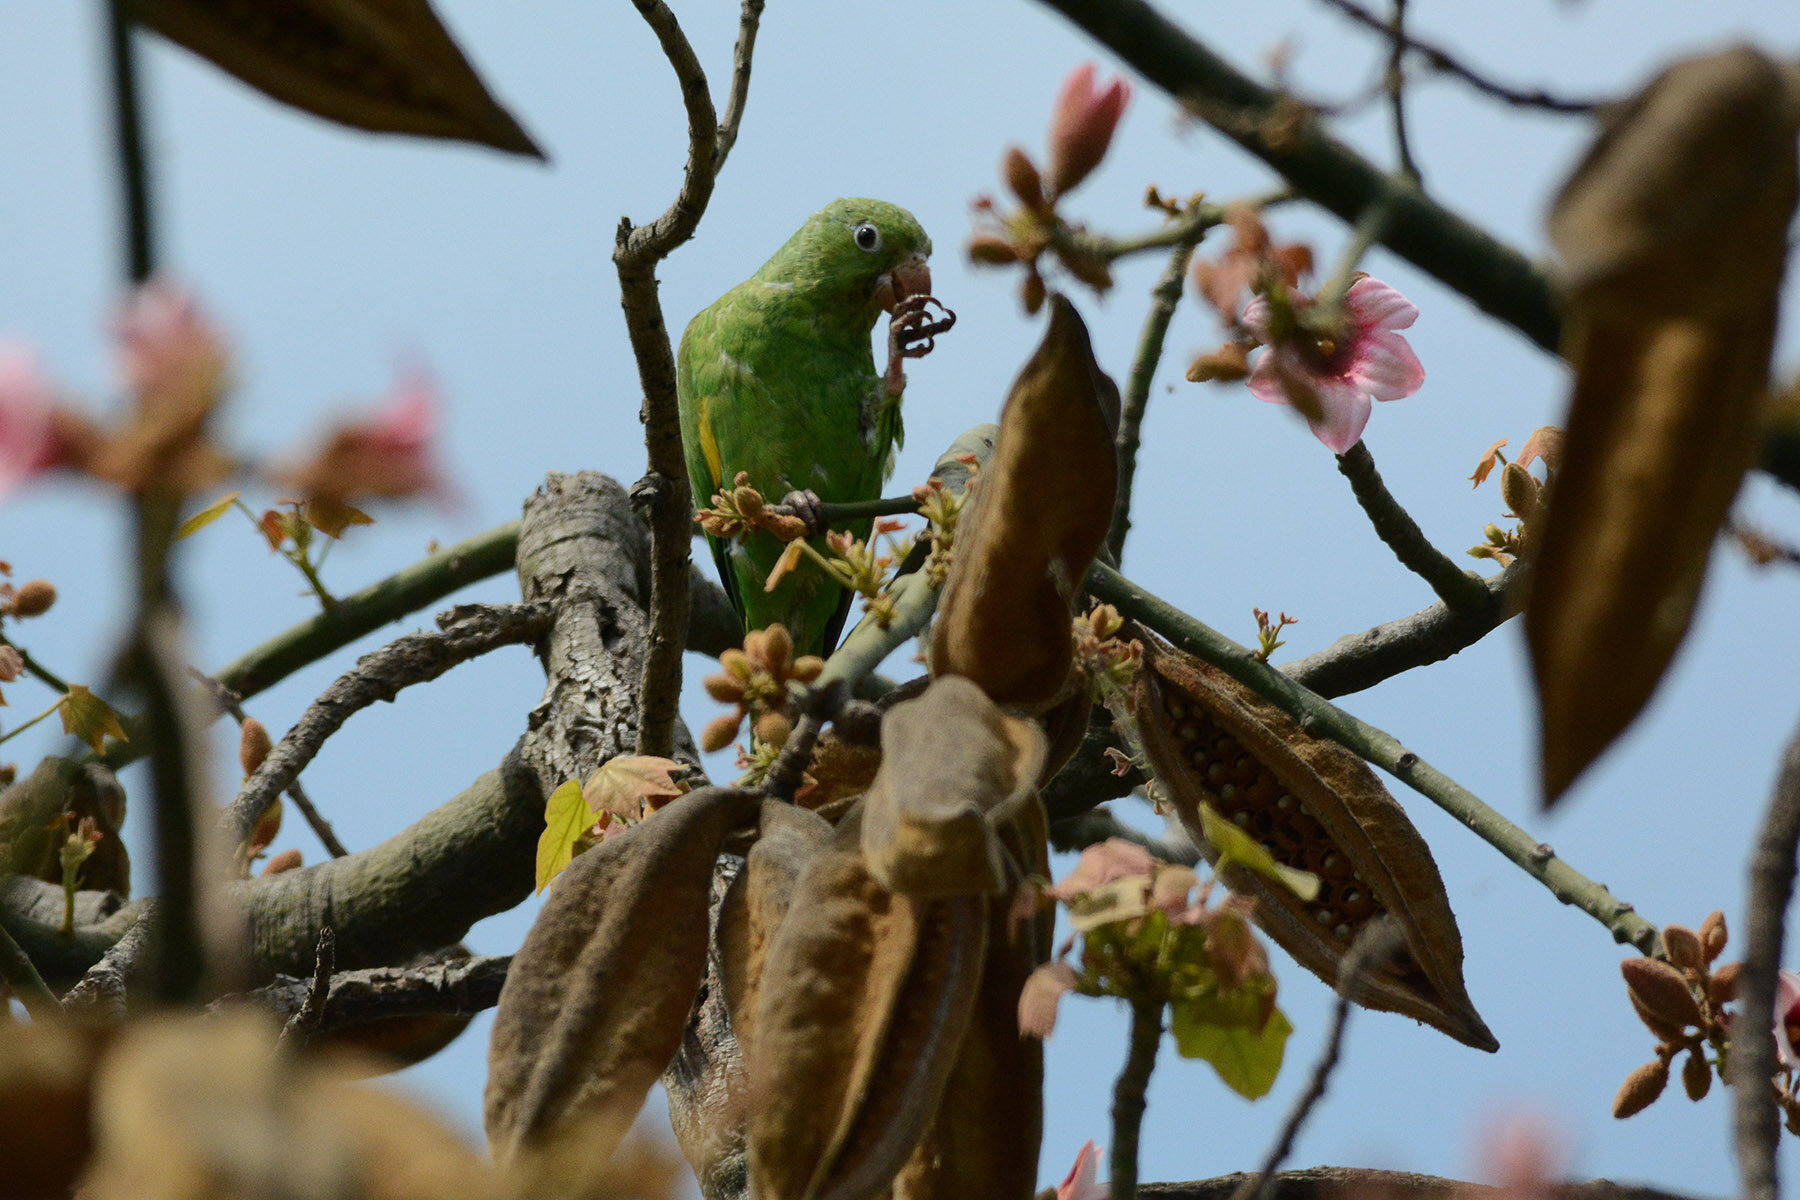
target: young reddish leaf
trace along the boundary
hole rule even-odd
[[[325,497],[313,497],[304,504],[301,511],[302,518],[315,529],[335,539],[341,538],[344,531],[352,525],[365,526],[374,524],[374,518],[351,505]]]
[[[1508,439],[1503,437],[1494,442],[1484,453],[1471,476],[1472,486],[1479,487],[1492,471],[1499,461],[1499,450],[1507,444]]]
[[[635,822],[683,793],[685,788],[673,778],[673,772],[681,770],[681,764],[667,758],[627,755],[611,759],[591,774],[581,793],[590,812],[589,824],[599,813],[606,812],[623,821]]]
[[[215,521],[227,511],[242,493],[234,491],[227,494],[188,517],[179,527],[175,536],[176,540],[184,539]]]
[[[1675,64],[1616,112],[1557,200],[1548,226],[1563,257],[1566,312],[1563,352],[1575,371],[1564,457],[1538,542],[1525,621],[1540,708],[1542,797],[1547,806],[1631,723],[1655,690],[1690,623],[1717,530],[1759,445],[1788,232],[1800,189],[1795,147],[1800,97],[1783,64],[1747,46]]]
[[[557,787],[546,801],[545,829],[538,842],[535,876],[536,890],[540,892],[571,863],[575,846],[595,823],[595,816],[584,799],[582,788],[576,780],[568,780]]]
[[[103,753],[103,738],[109,735],[122,742],[129,740],[117,713],[103,700],[84,685],[71,684],[58,706],[64,731],[81,739],[97,754]]]
[[[426,0],[391,0],[347,6],[300,0],[260,0],[250,9],[195,0],[141,0],[134,12],[146,25],[277,100],[322,118],[360,129],[464,140],[535,158],[544,157],[515,119],[493,98]]]
[[[279,550],[290,535],[289,516],[275,509],[265,510],[259,522],[259,527],[270,547],[271,551]]]

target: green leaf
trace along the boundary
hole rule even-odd
[[[1228,867],[1236,864],[1283,884],[1305,901],[1311,902],[1318,894],[1320,882],[1315,874],[1278,863],[1265,848],[1247,833],[1223,818],[1205,801],[1198,804],[1204,838],[1219,852],[1214,868],[1221,873]]]
[[[102,699],[94,694],[84,685],[72,684],[57,706],[65,733],[75,735],[84,742],[97,754],[103,753],[103,738],[109,734],[121,742],[129,739],[116,712]]]
[[[539,840],[536,858],[536,891],[541,892],[553,878],[566,868],[572,860],[576,846],[593,825],[595,818],[583,796],[580,782],[569,780],[558,786],[547,800],[545,813],[546,827]]]
[[[1260,1007],[1260,999],[1253,991],[1241,990],[1228,1001],[1216,994],[1192,1000],[1177,1000],[1172,1006],[1171,1028],[1181,1055],[1210,1062],[1226,1085],[1246,1099],[1255,1100],[1268,1093],[1279,1072],[1292,1025],[1278,1008],[1272,1009],[1258,1032],[1253,1021],[1219,1023],[1210,1018],[1236,1015],[1238,996]]]
[[[225,495],[192,515],[181,524],[175,535],[176,540],[184,539],[215,521],[227,511],[242,493],[235,491]]]

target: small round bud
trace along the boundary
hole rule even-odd
[[[816,679],[822,672],[825,664],[821,657],[814,655],[804,655],[795,660],[789,673],[791,678],[804,683],[809,683]]]
[[[260,874],[264,877],[271,876],[300,868],[303,864],[301,851],[296,848],[290,848],[270,857]]]
[[[701,737],[701,749],[707,752],[717,752],[730,745],[737,735],[742,718],[741,712],[735,712],[715,718],[704,727]]]
[[[21,585],[11,600],[7,610],[11,615],[21,618],[35,617],[49,610],[55,603],[57,596],[55,586],[45,579],[35,579]]]
[[[1728,932],[1725,919],[1722,911],[1714,910],[1703,922],[1698,932],[1706,959],[1710,962],[1717,958],[1728,942]]]
[[[792,732],[792,722],[785,714],[778,711],[768,711],[758,718],[753,729],[755,739],[760,743],[777,747],[783,746]]]
[[[763,648],[763,657],[773,673],[782,674],[781,668],[790,665],[794,647],[791,635],[784,625],[778,623],[768,627],[764,632],[765,640]]]
[[[1613,1105],[1613,1116],[1620,1119],[1629,1117],[1642,1110],[1657,1099],[1668,1082],[1670,1066],[1660,1058],[1644,1064],[1628,1075],[1615,1097]]]
[[[1703,951],[1699,937],[1692,929],[1672,922],[1661,930],[1664,948],[1670,962],[1678,968],[1698,972],[1704,967]]]
[[[1708,984],[1708,1001],[1715,1010],[1735,1001],[1738,995],[1743,963],[1734,961],[1720,965],[1712,971]]]
[[[1501,470],[1501,487],[1502,497],[1512,513],[1521,519],[1529,520],[1535,516],[1538,510],[1540,485],[1528,470],[1516,462],[1508,462]]]
[[[1034,315],[1042,308],[1048,292],[1041,276],[1036,270],[1031,270],[1027,274],[1021,288],[1021,299],[1027,313]]]
[[[1682,1075],[1683,1086],[1690,1100],[1697,1102],[1705,1097],[1710,1088],[1713,1075],[1711,1068],[1701,1051],[1696,1047],[1689,1054],[1683,1066]]]
[[[1028,209],[1036,213],[1048,212],[1049,206],[1044,194],[1041,176],[1036,166],[1025,152],[1018,146],[1011,146],[1004,155],[1002,162],[1002,174],[1009,188]]]
[[[969,258],[977,264],[992,265],[1006,265],[1019,261],[1021,256],[1017,247],[1006,239],[991,235],[977,235],[970,238],[966,248]]]
[[[247,718],[243,724],[240,735],[239,755],[240,763],[246,777],[255,774],[272,749],[272,738],[265,726],[256,718]]]

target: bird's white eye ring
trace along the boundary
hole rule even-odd
[[[881,248],[882,242],[881,232],[874,225],[867,223],[861,223],[854,227],[852,233],[854,241],[858,248],[866,252],[874,253]]]

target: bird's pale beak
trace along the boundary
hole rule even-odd
[[[891,315],[900,303],[913,296],[927,296],[931,294],[931,278],[929,268],[923,256],[915,254],[904,260],[878,279],[875,297],[880,307]]]

